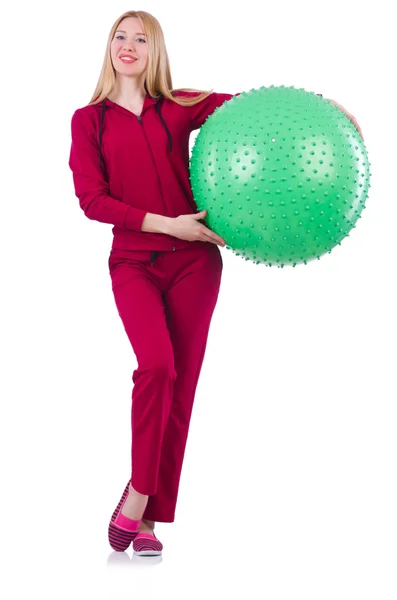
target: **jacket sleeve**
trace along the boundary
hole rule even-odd
[[[226,101],[236,96],[240,95],[240,92],[236,94],[218,93],[212,92],[208,97],[196,104],[189,107],[191,112],[191,129],[194,130],[201,127],[212,112]]]
[[[71,135],[72,139],[70,152],[69,165],[73,173],[73,178],[76,196],[79,200],[80,206],[87,218],[104,223],[112,224],[118,227],[137,231],[141,231],[142,223],[147,211],[135,208],[119,200],[108,195],[109,186],[99,166],[99,145],[96,138],[96,134],[94,125],[90,118],[81,114],[81,109],[77,109],[71,118]]]

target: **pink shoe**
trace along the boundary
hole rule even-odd
[[[130,519],[121,513],[122,508],[128,496],[130,481],[128,481],[121,498],[111,518],[108,529],[108,536],[109,542],[112,548],[117,551],[125,551],[137,534],[141,519],[137,520]]]
[[[138,532],[133,541],[133,546],[134,554],[140,556],[157,556],[162,554],[163,544],[155,537],[157,536],[148,533],[142,532]]]

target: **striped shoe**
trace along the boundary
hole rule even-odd
[[[134,554],[140,556],[157,556],[162,554],[163,544],[156,538],[155,534],[151,534],[143,532],[139,532],[136,536],[133,541],[133,546]]]
[[[133,520],[124,516],[121,512],[123,506],[128,496],[130,481],[128,481],[121,498],[111,518],[108,529],[108,536],[109,542],[112,548],[117,551],[125,551],[137,534],[141,520]]]

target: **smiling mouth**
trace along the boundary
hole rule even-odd
[[[128,64],[136,62],[137,59],[132,58],[130,59],[123,57],[119,57],[119,59],[123,62],[127,64],[128,62]]]

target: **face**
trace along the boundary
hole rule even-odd
[[[116,73],[127,76],[132,75],[136,76],[143,74],[146,69],[147,63],[147,40],[141,19],[134,17],[127,17],[121,21],[114,35],[111,45],[111,57]],[[120,57],[124,55],[130,56],[136,60],[123,62]]]

